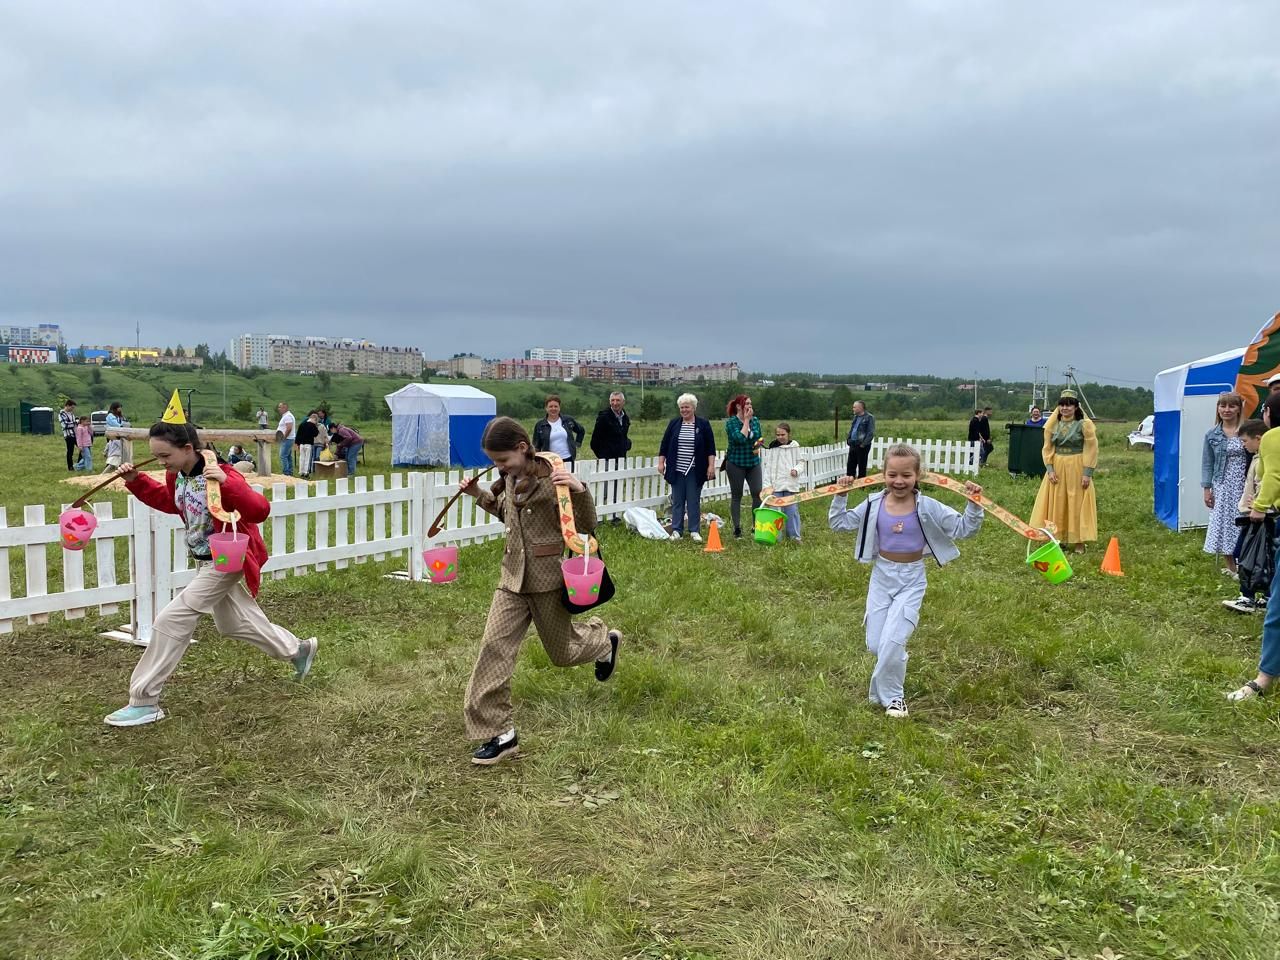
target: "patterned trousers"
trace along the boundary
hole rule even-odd
[[[583,623],[574,622],[561,602],[559,591],[522,594],[500,588],[495,592],[488,615],[482,645],[467,688],[464,710],[466,734],[469,739],[487,740],[513,727],[510,685],[520,647],[531,621],[553,665],[565,667],[607,659],[611,651],[607,626],[596,616]]]

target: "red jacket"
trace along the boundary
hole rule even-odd
[[[261,567],[269,557],[257,524],[265,521],[270,513],[270,502],[253,490],[241,474],[232,468],[225,467],[226,480],[221,486],[223,507],[229,512],[238,510],[242,514],[236,529],[249,537],[249,545],[244,564],[245,583],[252,596],[257,597],[261,580]],[[175,515],[180,515],[175,502],[176,473],[166,472],[164,485],[141,472],[133,481],[126,483],[126,488],[142,502],[156,510]],[[228,532],[231,526],[214,518],[215,532]]]

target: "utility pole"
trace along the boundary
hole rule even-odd
[[[975,410],[979,409],[978,394],[978,371],[975,369],[974,376],[974,406]]]

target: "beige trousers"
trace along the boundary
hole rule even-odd
[[[130,706],[157,705],[163,686],[174,672],[191,641],[201,615],[211,614],[219,632],[225,636],[247,642],[277,660],[289,660],[299,653],[299,639],[286,629],[271,623],[244,585],[243,574],[217,573],[209,562],[197,564],[197,575],[158,615],[153,626],[151,639],[131,677],[129,693]]]
[[[467,688],[464,712],[466,735],[470,739],[487,740],[513,727],[510,685],[520,647],[532,621],[548,656],[555,666],[570,666],[607,659],[611,651],[607,626],[596,616],[583,623],[574,622],[561,602],[559,591],[522,594],[500,588],[496,591],[489,611],[481,648]]]

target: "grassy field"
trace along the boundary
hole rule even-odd
[[[911,719],[892,723],[864,702],[870,669],[860,627],[868,571],[851,561],[851,539],[825,530],[825,502],[804,506],[804,547],[731,542],[720,556],[607,529],[602,536],[619,591],[606,616],[627,634],[614,680],[552,667],[536,641],[526,644],[514,683],[523,758],[488,771],[469,766],[459,707],[501,557],[499,542],[465,549],[458,583],[437,589],[381,579],[394,562],[267,583],[261,602],[274,619],[323,640],[313,677],[296,686],[283,667],[204,628],[165,695],[170,720],[131,732],[107,729],[100,717],[123,702],[136,651],[98,638],[95,619],[23,629],[0,639],[0,957],[419,958],[950,958],[1273,957],[1280,932],[1280,768],[1275,749],[1279,715],[1270,700],[1234,708],[1222,698],[1256,667],[1260,620],[1230,613],[1217,602],[1233,594],[1193,534],[1171,534],[1152,519],[1150,454],[1125,451],[1120,428],[1105,427],[1098,488],[1102,537],[1120,536],[1126,577],[1100,576],[1101,543],[1063,586],[1048,586],[1024,566],[1024,544],[993,521],[931,580],[907,678]],[[38,502],[62,473],[32,466],[0,483],[5,503]],[[1027,517],[1037,486],[992,468],[981,477],[994,499]],[[15,450],[32,463],[59,462],[52,438],[5,439],[5,470]],[[911,426],[912,436],[961,436],[960,425]]]

